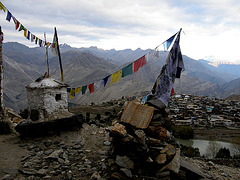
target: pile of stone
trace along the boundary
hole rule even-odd
[[[169,120],[168,120],[164,109],[155,109],[149,106],[144,106],[136,102],[129,102],[125,108],[119,121],[113,122],[110,135],[112,138],[112,149],[110,152],[109,164],[111,173],[111,178],[116,179],[157,179],[155,178],[169,179],[177,175],[180,169],[180,149],[178,144],[167,129]]]

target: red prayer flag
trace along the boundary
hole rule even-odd
[[[137,60],[135,61],[134,62],[134,73],[138,71],[139,68],[146,64],[146,60],[145,55],[143,56]]]
[[[174,93],[175,95],[174,89],[173,87],[171,91],[171,97]]]
[[[92,93],[94,92],[94,83],[88,85],[88,88],[91,94]]]

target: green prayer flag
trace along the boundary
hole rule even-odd
[[[85,86],[83,86],[82,89],[82,94],[86,94],[85,93],[87,89],[87,85]]]
[[[17,31],[25,30],[25,28],[21,23],[19,30]]]
[[[133,63],[130,64],[122,69],[122,77],[124,77],[128,75],[133,74]]]

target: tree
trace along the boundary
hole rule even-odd
[[[225,148],[221,148],[218,152],[217,151],[216,158],[231,158],[230,152],[229,149],[228,149],[224,147]]]
[[[194,131],[191,127],[187,126],[181,126],[179,130],[179,135],[181,139],[193,139],[194,135]]]

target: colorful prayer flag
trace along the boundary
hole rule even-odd
[[[75,95],[75,88],[71,88],[69,95],[70,98],[72,99]]]
[[[101,84],[103,81],[104,80],[100,80],[94,83],[94,87],[95,89],[99,89],[101,85]]]
[[[135,61],[134,62],[134,73],[138,71],[140,67],[141,67],[146,64],[146,60],[145,55],[143,56],[137,60]]]
[[[124,77],[128,75],[133,74],[133,63],[130,64],[122,69],[122,77]]]
[[[163,43],[164,49],[164,50],[168,50],[168,49],[172,43],[177,33],[172,36],[167,40]]]
[[[77,89],[76,87],[76,94],[77,94],[81,91],[82,87],[78,87]]]
[[[104,82],[104,88],[106,85],[108,80],[111,75],[106,76],[103,80]]]
[[[38,37],[36,37],[35,42],[36,45],[38,42]]]
[[[94,92],[94,83],[88,85],[88,88],[91,94],[92,93]]]
[[[122,74],[122,70],[117,71],[116,73],[112,74],[111,80],[111,84],[112,84],[120,80]]]
[[[15,24],[15,28],[17,31],[18,27],[19,29],[20,23],[13,15],[12,17]]]
[[[6,9],[5,11],[5,7],[0,1],[0,10],[3,10],[5,13]]]
[[[87,88],[87,84],[86,86],[83,86],[82,89],[82,95],[86,93]]]
[[[24,31],[24,35],[27,39],[27,29],[25,27]]]
[[[181,73],[184,69],[184,66],[181,52],[179,44],[180,38],[180,30],[178,34],[178,35],[172,47],[168,56],[165,64],[162,69],[160,74],[157,79],[152,90],[152,94],[166,106],[167,106],[169,101],[174,82],[177,75],[178,74],[179,74],[179,78]],[[180,71],[180,72],[177,71],[181,70]]]
[[[21,23],[19,30],[17,31],[25,30],[25,28]]]
[[[28,31],[27,38],[29,41],[30,39],[30,33],[31,35],[30,31]]]
[[[10,22],[11,18],[12,18],[12,14],[8,11],[7,12],[6,20]]]

